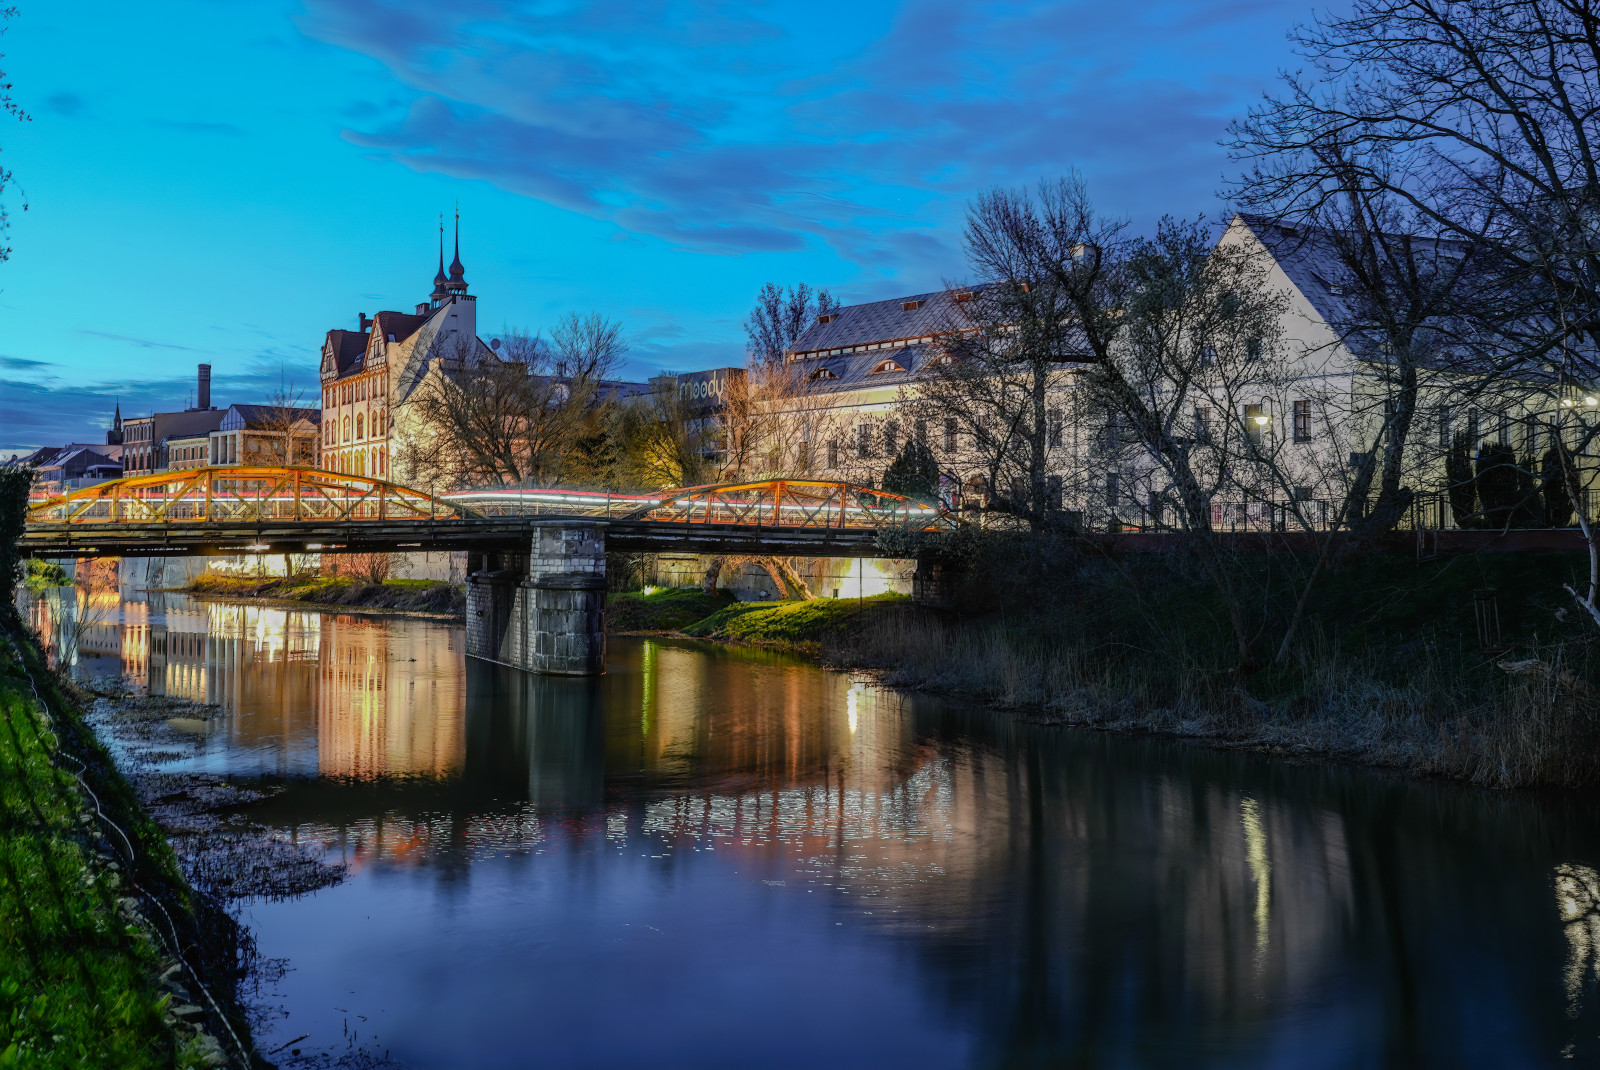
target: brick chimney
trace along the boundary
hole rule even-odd
[[[372,324],[372,320],[368,318],[364,312],[358,314],[358,332],[365,333]]]
[[[211,365],[203,363],[198,365],[197,390],[197,409],[206,410],[210,408],[210,395]]]

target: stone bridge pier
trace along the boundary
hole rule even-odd
[[[594,675],[604,673],[605,653],[604,607],[606,591],[605,534],[603,525],[567,520],[536,528],[528,553],[468,553],[466,652],[469,656],[541,673],[561,675]]]

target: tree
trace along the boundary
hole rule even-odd
[[[756,303],[745,323],[748,345],[748,354],[752,362],[759,365],[779,365],[798,339],[821,315],[827,314],[839,306],[829,292],[823,288],[814,292],[803,282],[790,287],[787,292],[775,283],[767,282],[757,295]]]
[[[716,478],[712,443],[706,434],[704,417],[682,400],[668,375],[644,401],[612,407],[609,433],[616,450],[612,481],[617,485],[651,490],[707,484]]]
[[[283,383],[271,394],[260,418],[261,429],[271,436],[277,463],[288,465],[313,464],[315,450],[313,430],[307,426],[299,426],[300,448],[296,450],[297,425],[307,418],[303,394],[290,383]]]
[[[1284,201],[1313,202],[1322,195],[1319,185],[1297,179],[1328,146],[1337,146],[1361,187],[1400,206],[1412,231],[1468,249],[1479,277],[1470,309],[1515,399],[1560,398],[1563,408],[1536,418],[1557,437],[1566,488],[1590,547],[1591,575],[1588,596],[1573,595],[1600,623],[1600,543],[1581,510],[1582,487],[1573,458],[1592,442],[1596,429],[1579,411],[1570,393],[1597,379],[1596,344],[1600,342],[1600,166],[1593,126],[1600,86],[1600,19],[1591,0],[1507,0],[1445,3],[1438,0],[1355,0],[1340,11],[1323,14],[1291,36],[1308,69],[1285,78],[1286,93],[1254,110],[1243,127],[1243,139],[1264,165],[1255,180],[1280,184]]]
[[[914,435],[907,439],[900,452],[885,472],[882,482],[882,490],[931,503],[938,502],[939,495],[940,468],[932,451],[918,436]]]
[[[4,243],[9,230],[9,218],[4,195],[8,186],[13,185],[15,181],[13,171],[0,165],[0,263],[9,259],[11,249]],[[12,95],[12,83],[6,80],[6,72],[0,67],[0,115],[8,115],[22,122],[31,121],[31,117],[17,105]],[[4,23],[16,15],[16,8],[0,8],[0,34],[4,33]],[[25,200],[22,204],[23,212],[29,208]],[[0,53],[0,60],[5,56]]]
[[[1478,509],[1477,491],[1469,441],[1465,435],[1456,434],[1446,464],[1448,495],[1455,523],[1459,528],[1473,528],[1482,526],[1482,515]]]
[[[1561,528],[1571,525],[1574,509],[1569,495],[1565,467],[1561,462],[1560,452],[1553,446],[1545,451],[1540,461],[1541,489],[1546,520],[1550,527]]]
[[[497,355],[483,360],[470,351],[471,342],[462,341],[451,354],[442,354],[412,397],[409,435],[400,442],[400,455],[412,483],[442,487],[546,486],[593,481],[610,466],[605,432],[616,400],[609,381],[627,348],[619,325],[596,313],[572,314],[561,318],[547,341],[539,335],[507,330]]]

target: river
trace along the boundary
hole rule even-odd
[[[266,989],[258,1047],[286,1065],[363,1065],[386,1058],[404,1067],[1528,1067],[1600,1063],[1600,823],[1588,798],[1511,794],[1040,724],[888,690],[784,656],[671,640],[613,637],[601,679],[541,678],[465,659],[462,628],[445,623],[204,602],[173,595],[90,596],[78,628],[58,603],[35,602],[32,617],[80,672],[122,675],[148,690],[221,704],[221,717],[180,725],[194,744],[164,762],[278,790],[249,816],[349,867],[341,884],[290,900],[241,904],[262,955],[287,967]]]

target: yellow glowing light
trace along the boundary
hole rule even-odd
[[[1586,396],[1584,400],[1587,406],[1593,407],[1600,403],[1595,396]]]
[[[1266,415],[1258,415],[1252,418],[1258,426],[1264,427],[1270,423],[1270,417]]]
[[[1574,403],[1572,399],[1568,398],[1561,399],[1561,407],[1572,407]]]

